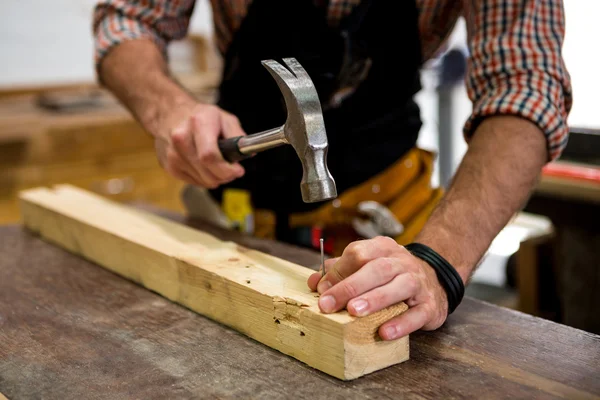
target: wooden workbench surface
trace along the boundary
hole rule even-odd
[[[340,381],[175,304],[106,270],[76,257],[25,232],[18,226],[1,226],[0,234],[0,392],[10,399],[82,399],[277,398],[334,399],[375,398],[567,398],[600,398],[600,337],[578,330],[467,298],[442,328],[435,332],[421,332],[411,335],[411,360],[350,382]],[[208,232],[307,266],[317,268],[318,254],[286,245],[246,238],[209,227],[196,221],[195,225]]]

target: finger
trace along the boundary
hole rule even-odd
[[[195,145],[190,130],[186,125],[182,125],[174,130],[171,135],[171,142],[173,147],[179,156],[181,163],[181,168],[187,173],[198,181],[203,182],[207,180],[199,172],[194,166],[195,162],[193,161],[197,159]]]
[[[351,315],[358,316],[366,316],[390,306],[413,297],[421,290],[421,283],[411,274],[403,273],[396,276],[388,283],[372,290],[349,301],[346,308]]]
[[[318,272],[311,275],[308,279],[307,283],[309,287],[312,291],[316,291],[317,290],[317,286],[322,277],[322,273]],[[332,265],[340,258],[338,257],[334,257],[336,258],[332,258],[325,260],[324,267],[325,267],[325,271],[329,270]]]
[[[175,177],[189,184],[194,185],[202,185],[202,182],[200,182],[184,170],[176,166],[176,167],[170,169],[171,174]]]
[[[242,128],[238,118],[232,114],[226,112],[222,112],[221,116],[222,120],[222,128],[223,126],[222,134],[224,138],[232,138],[240,136],[244,136],[246,135]]]
[[[238,118],[231,114],[226,112],[222,112],[221,115],[222,136],[226,139],[233,138],[241,136],[246,136],[246,134],[242,128]],[[237,177],[243,176],[244,172],[244,168],[238,163],[227,163],[228,166],[233,167],[237,170]]]
[[[220,152],[217,141],[221,133],[222,124],[219,110],[215,108],[210,108],[205,111],[193,116],[192,119],[193,130],[198,160],[208,170],[221,181],[228,181],[240,176],[244,173],[243,168],[238,164],[231,164],[224,160]]]
[[[174,149],[177,151],[181,159],[181,169],[198,181],[198,182],[202,182],[202,186],[212,188],[216,187],[220,181],[217,177],[201,165],[198,161],[196,153],[196,148],[192,134],[184,126],[174,131],[171,136]]]
[[[392,340],[400,338],[410,334],[422,328],[430,318],[430,313],[427,304],[421,304],[408,309],[408,310],[399,316],[392,319],[381,325],[378,331],[380,337],[384,340]]]
[[[370,291],[392,281],[397,276],[403,272],[402,261],[397,258],[378,258],[369,262],[356,272],[329,289],[325,291],[319,301],[319,305],[322,311],[327,313],[339,311],[345,307],[349,301]],[[363,300],[355,303],[357,309],[361,309],[365,305]]]
[[[338,261],[331,267],[316,288],[320,294],[337,284],[357,271],[370,261],[376,258],[383,257],[387,257],[398,251],[399,245],[392,238],[386,237],[378,237],[376,238],[354,241],[346,247]]]

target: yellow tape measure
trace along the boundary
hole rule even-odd
[[[248,233],[254,233],[254,218],[250,192],[242,189],[228,188],[223,191],[222,206],[223,211],[231,223],[233,229]]]

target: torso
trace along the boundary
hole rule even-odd
[[[419,33],[421,38],[423,61],[427,61],[437,53],[442,46],[445,40],[450,34],[463,10],[463,0],[416,0],[416,4],[419,11]],[[210,0],[213,12],[213,20],[217,45],[221,53],[225,52],[242,21],[252,0]],[[361,0],[330,0],[328,7],[328,21],[333,26],[337,25],[342,18],[348,15]],[[316,4],[325,2],[327,0],[314,0]]]
[[[355,41],[366,43],[372,64],[368,77],[340,107],[324,111],[329,147],[327,163],[340,193],[362,182],[398,160],[415,145],[421,125],[419,110],[412,96],[420,89],[419,69],[423,57],[419,31],[420,15],[415,1],[390,2],[379,0],[372,2],[358,32],[354,33]],[[261,64],[260,60],[294,57],[305,67],[318,88],[327,87],[327,72],[335,70],[335,62],[329,63],[340,47],[335,44],[341,28],[354,32],[349,26],[356,17],[349,14],[354,10],[345,8],[348,18],[332,22],[332,4],[325,12],[306,0],[255,0],[241,2],[247,6],[243,19],[228,17],[229,26],[238,27],[226,48],[224,74],[220,91],[219,106],[238,116],[245,131],[250,134],[275,127],[285,122],[286,111],[280,102],[279,90]],[[213,192],[218,199],[222,190],[230,186],[246,188],[252,192],[255,205],[260,208],[280,208],[286,211],[298,211],[317,206],[313,204],[302,204],[299,192],[302,170],[298,157],[291,146],[283,146],[267,151],[241,163],[246,167],[246,176]],[[228,13],[217,11],[217,18],[224,18]],[[218,27],[221,39],[225,37]]]

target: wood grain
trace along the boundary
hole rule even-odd
[[[195,398],[228,399],[250,398],[271,399],[433,399],[600,399],[600,336],[502,308],[467,297],[441,328],[433,332],[417,332],[410,337],[411,360],[350,381],[341,381],[284,355],[225,326],[199,315],[107,270],[49,243],[16,226],[0,226],[0,391],[11,399],[188,399]],[[186,220],[181,215],[160,211],[160,215],[246,247],[317,269],[319,256],[316,252],[274,241],[262,240],[212,226],[201,220]]]
[[[87,87],[58,89],[42,88],[36,93],[0,97],[0,223],[14,223],[18,221],[17,192],[23,189],[60,183],[68,183],[119,201],[143,201],[181,212],[184,210],[179,198],[182,182],[166,174],[157,161],[153,139],[112,96],[101,88]],[[212,102],[214,98],[214,87],[219,75],[211,70],[201,74],[179,75],[181,83],[200,101]],[[129,189],[121,193],[103,189],[108,185],[114,185],[116,179],[130,182]],[[54,104],[45,107],[39,103]]]
[[[346,311],[333,314],[321,314],[317,303],[319,294],[310,291],[306,282],[313,270],[279,258],[240,246],[173,222],[108,200],[68,185],[60,185],[53,189],[39,188],[23,191],[20,196],[24,226],[46,239],[67,249],[199,313],[233,328],[252,338],[340,379],[350,380],[407,360],[409,356],[408,337],[392,341],[382,341],[377,334],[378,327],[384,322],[404,312],[408,307],[402,303],[364,318],[351,317]]]

